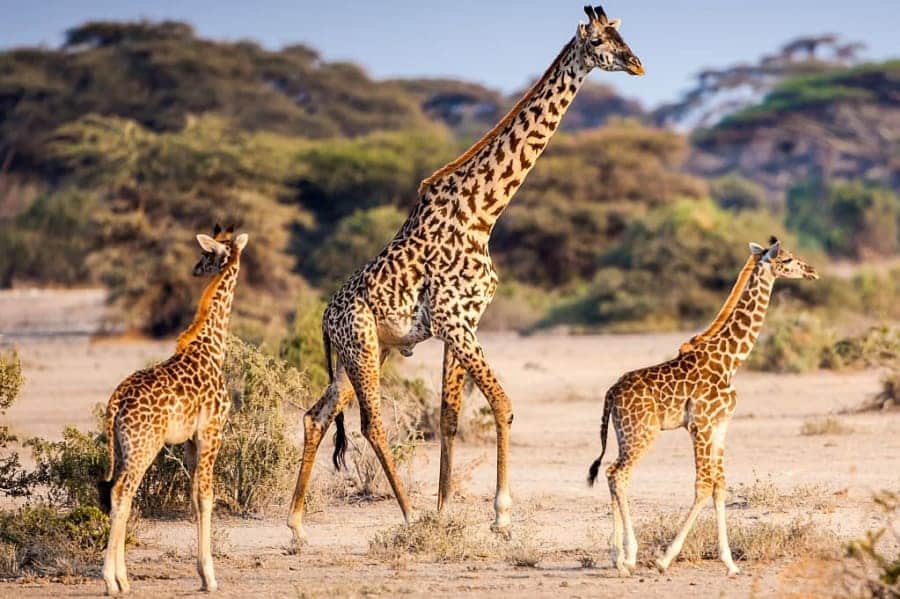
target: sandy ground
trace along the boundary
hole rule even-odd
[[[368,542],[378,532],[403,521],[394,500],[334,506],[306,517],[309,545],[297,556],[286,551],[290,536],[281,513],[250,521],[216,517],[213,528],[226,531],[228,553],[216,559],[221,596],[506,596],[538,597],[637,596],[815,596],[820,583],[803,562],[741,563],[742,575],[727,580],[720,562],[677,563],[663,576],[644,563],[632,579],[619,579],[609,563],[605,543],[612,529],[606,485],[589,490],[584,483],[587,467],[598,453],[603,392],[623,371],[668,358],[689,333],[660,335],[579,336],[543,335],[522,338],[513,334],[487,333],[481,336],[488,356],[512,398],[515,412],[510,464],[516,532],[540,547],[544,559],[535,567],[517,567],[500,560],[439,563],[413,558],[387,564],[367,556]],[[810,517],[846,540],[875,524],[869,497],[873,490],[899,487],[900,413],[838,415],[853,433],[829,436],[802,436],[802,422],[854,407],[878,389],[878,374],[872,371],[779,375],[745,372],[738,374],[739,407],[727,435],[727,474],[730,487],[768,478],[786,492],[802,484],[817,484],[830,509],[818,511],[801,502],[784,512],[730,506],[728,515],[735,523]],[[18,434],[56,437],[67,423],[86,428],[92,426],[91,406],[105,400],[118,381],[132,370],[169,355],[173,342],[9,335],[2,342],[18,344],[28,381],[20,401],[7,413],[7,421]],[[152,521],[127,557],[136,596],[171,597],[192,595],[200,585],[193,566],[194,526],[187,521]],[[680,430],[662,434],[636,470],[630,489],[637,522],[658,512],[683,515],[693,498],[693,464],[688,434]],[[457,466],[474,465],[465,485],[465,504],[485,514],[484,527],[488,527],[494,475],[494,451],[491,443],[463,443],[458,446]],[[418,452],[411,474],[415,510],[430,510],[435,505],[439,457],[438,443],[425,443]],[[93,579],[79,583],[0,583],[1,596],[96,596],[104,590],[101,580]],[[441,345],[431,340],[400,364],[405,372],[439,385]],[[314,475],[326,472],[330,446],[325,442]],[[596,557],[597,567],[582,568],[578,558],[588,552]],[[638,561],[653,558],[644,550]],[[482,404],[478,395],[470,409]]]

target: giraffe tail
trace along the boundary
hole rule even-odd
[[[345,467],[345,454],[347,447],[347,437],[345,427],[345,421],[343,411],[337,414],[335,421],[336,429],[334,437],[334,450],[332,459],[335,469],[339,470]],[[323,323],[323,342],[326,364],[326,368],[329,379],[329,386],[334,383],[334,374],[332,360],[332,349],[330,337]]]
[[[105,419],[105,432],[107,440],[108,460],[108,464],[106,472],[103,479],[97,481],[96,486],[98,492],[100,507],[108,514],[111,509],[112,499],[111,495],[114,482],[115,462],[116,457],[115,446],[115,422],[121,400],[118,390],[113,395],[110,400],[107,407]]]
[[[610,416],[613,403],[613,389],[611,388],[607,393],[605,397],[604,408],[602,419],[601,432],[601,440],[602,446],[600,456],[592,463],[590,467],[587,481],[589,486],[593,486],[597,478],[600,466],[606,450]]]

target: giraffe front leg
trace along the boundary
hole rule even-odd
[[[734,563],[728,539],[725,511],[725,503],[726,487],[724,471],[724,445],[727,420],[715,425],[713,432],[713,448],[715,472],[715,480],[713,490],[713,497],[716,515],[719,552],[719,558],[726,566],[728,576],[737,576],[741,571]]]
[[[465,370],[446,344],[444,350],[441,413],[441,448],[439,489],[437,501],[437,507],[440,512],[449,502],[453,491],[452,484],[453,449],[458,427],[458,422],[461,405],[461,397],[465,374]]]
[[[509,431],[512,420],[511,403],[485,358],[482,348],[473,331],[465,327],[450,327],[443,335],[445,342],[488,400],[494,415],[497,441],[497,472],[495,500],[495,520],[491,529],[508,537],[511,520],[510,516],[512,501],[509,489],[507,468],[509,447]]]
[[[712,493],[713,486],[714,466],[711,456],[711,429],[698,430],[691,425],[691,433],[694,443],[696,476],[695,487],[695,498],[690,511],[682,527],[662,557],[658,558],[655,563],[660,572],[665,572],[680,552],[686,538],[700,512]]]

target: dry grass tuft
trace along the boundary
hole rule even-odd
[[[478,559],[485,560],[504,560],[517,567],[535,567],[543,557],[539,548],[529,536],[513,534],[513,540],[509,541],[491,532],[485,524],[486,520],[481,514],[476,519],[467,511],[453,511],[446,513],[430,511],[422,514],[420,518],[409,525],[399,525],[377,533],[369,542],[369,556],[380,560],[395,563],[406,556],[417,556],[441,562],[455,562]]]
[[[796,519],[787,524],[779,524],[768,522],[747,523],[728,521],[728,527],[730,546],[735,560],[767,561],[787,557],[833,554],[838,545],[837,537],[829,531],[822,530],[813,521]],[[698,519],[686,540],[678,559],[684,561],[718,560],[717,528],[714,517],[708,515]],[[663,552],[675,537],[683,522],[683,517],[675,517],[671,514],[661,514],[637,527],[639,543],[650,550],[650,554]]]
[[[756,477],[752,484],[739,483],[736,487],[728,489],[734,499],[729,503],[741,508],[760,509],[782,512],[798,506],[806,507],[818,511],[832,512],[835,506],[834,494],[820,484],[801,484],[787,491],[778,488],[770,477],[763,479]]]
[[[832,435],[849,434],[853,432],[853,428],[843,423],[836,418],[828,417],[823,420],[809,419],[804,422],[801,429],[801,434],[806,436],[821,435]]]

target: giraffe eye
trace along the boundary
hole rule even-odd
[[[793,259],[791,258],[787,258],[782,261],[783,264],[787,264],[793,261]]]
[[[600,46],[603,42],[603,40],[598,38],[591,38],[590,43],[594,46]]]

